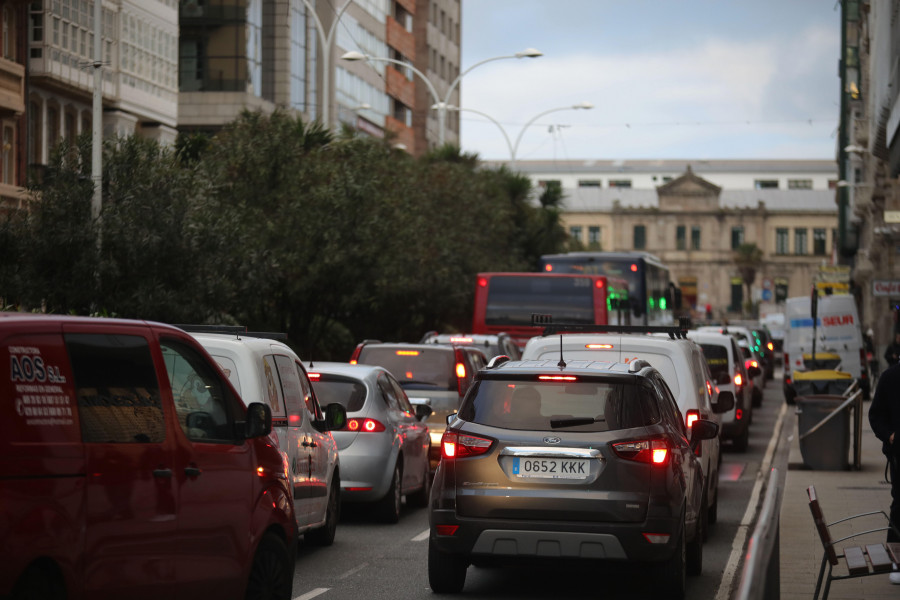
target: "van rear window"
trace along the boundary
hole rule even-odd
[[[657,405],[650,394],[634,385],[593,381],[539,383],[530,381],[482,380],[474,392],[467,395],[459,412],[460,419],[493,427],[520,430],[551,430],[585,432],[600,432],[646,426],[660,421]]]
[[[158,443],[165,439],[165,425],[158,382],[147,340],[141,336],[123,335],[67,334],[65,340],[72,367],[83,441],[90,443]]]
[[[701,344],[702,349],[711,373],[713,379],[718,381],[718,376],[722,373],[728,373],[728,352],[725,346],[714,344]]]
[[[388,370],[405,389],[433,389],[447,391],[457,391],[453,349],[448,347],[418,348],[368,346],[363,348],[358,358],[358,363],[381,366]]]

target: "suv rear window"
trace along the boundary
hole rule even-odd
[[[457,390],[454,359],[454,350],[450,348],[407,348],[367,346],[362,349],[358,358],[358,363],[381,366],[386,369],[406,388]]]
[[[700,344],[708,364],[711,375],[714,380],[718,380],[720,373],[728,373],[728,356],[727,347],[714,344]]]
[[[347,412],[356,412],[362,409],[366,398],[366,386],[358,380],[347,377],[322,373],[313,385],[317,397],[322,405],[326,406],[332,403],[338,403],[344,406]]]
[[[498,380],[488,379],[478,383],[476,389],[465,398],[458,415],[466,421],[499,428],[519,430],[552,430],[586,432],[600,432],[644,426],[659,422],[660,416],[656,404],[649,393],[633,385],[598,381],[581,381],[570,383]]]

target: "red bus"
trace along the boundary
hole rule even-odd
[[[508,333],[522,349],[528,339],[543,332],[543,326],[532,326],[532,314],[550,314],[555,322],[587,324],[630,324],[630,315],[627,282],[623,279],[599,275],[535,273],[523,272],[478,273],[476,281],[472,332],[482,334]]]

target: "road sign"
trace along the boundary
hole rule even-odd
[[[763,301],[771,301],[773,293],[770,289],[763,289],[762,292],[761,296]]]

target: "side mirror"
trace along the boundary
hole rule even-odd
[[[272,419],[271,408],[266,404],[255,402],[249,405],[247,411],[247,420],[245,424],[245,438],[253,438],[268,435],[272,429]]]
[[[752,366],[748,368],[748,374],[751,378],[759,376],[762,370],[758,367]]]
[[[693,451],[696,451],[700,444],[703,440],[715,438],[719,432],[719,425],[712,421],[700,419],[694,422],[691,428],[691,432],[690,445]]]
[[[425,421],[430,417],[433,412],[432,408],[426,404],[415,404],[415,410],[416,418],[421,421]]]
[[[325,416],[326,426],[329,431],[340,430],[346,425],[347,417],[346,408],[339,403],[330,403],[325,408]]]
[[[713,412],[717,414],[721,414],[729,411],[733,409],[735,405],[735,399],[734,394],[730,391],[719,391],[717,402],[713,406]]]

